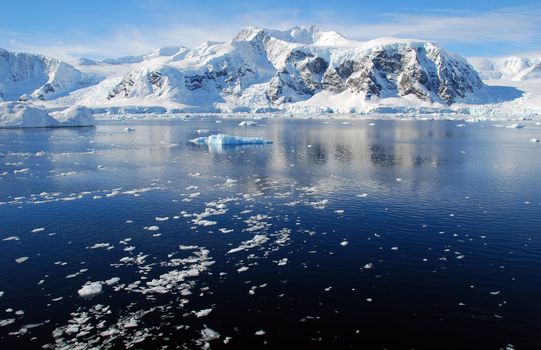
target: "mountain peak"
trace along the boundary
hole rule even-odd
[[[272,38],[291,43],[311,45],[312,44],[318,44],[322,41],[326,44],[332,44],[334,41],[337,44],[342,44],[348,40],[338,33],[333,31],[325,32],[321,30],[319,26],[313,24],[306,26],[297,26],[284,30],[278,30],[270,29],[254,26],[249,26],[244,28],[234,37],[232,41],[253,41],[258,35],[263,37]]]

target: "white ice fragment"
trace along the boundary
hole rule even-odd
[[[200,135],[207,134],[209,133],[209,130],[207,129],[199,129],[195,132]]]
[[[244,266],[236,270],[240,273],[246,271],[250,268],[246,266]]]
[[[266,334],[266,332],[262,330],[259,330],[254,333],[254,334],[258,336],[261,336]]]
[[[535,138],[531,138],[533,139],[528,140],[533,143],[537,143],[541,141],[540,140]]]
[[[241,137],[229,135],[221,134],[217,134],[215,135],[211,135],[207,137],[200,137],[189,141],[192,143],[200,145],[210,145],[208,146],[217,145],[233,145],[256,144],[268,144],[273,142],[268,140],[257,137]]]
[[[285,266],[288,262],[288,258],[284,258],[279,260],[277,265],[280,266]]]
[[[514,123],[516,124],[507,125],[506,128],[513,128],[517,129],[524,128],[525,126],[521,124],[518,124]]]
[[[36,228],[31,231],[31,233],[37,233],[42,232],[46,229],[42,227],[40,228]]]
[[[152,225],[154,226],[144,227],[145,230],[150,231],[157,231],[159,230],[159,226],[158,226]]]
[[[254,121],[249,120],[247,121],[243,121],[238,124],[238,126],[244,127],[257,126],[258,124],[258,123]]]
[[[237,180],[229,178],[225,181],[225,184],[230,186],[236,184],[237,182]]]
[[[491,291],[490,294],[492,295],[496,295],[500,294],[500,291]]]
[[[363,194],[356,195],[357,197],[361,198],[365,198],[369,195],[367,193],[363,193]]]
[[[19,239],[19,237],[17,236],[10,236],[5,238],[4,237],[3,241],[18,241]]]
[[[102,293],[102,283],[100,282],[92,282],[90,283],[85,285],[80,289],[78,291],[79,296],[83,297],[84,298],[91,298]]]
[[[194,311],[194,313],[198,318],[207,316],[208,315],[212,312],[213,309],[211,308],[207,309],[205,309],[198,311]]]
[[[26,256],[24,257],[20,257],[15,259],[15,261],[19,264],[20,264],[25,262],[30,258]]]
[[[346,246],[350,243],[349,242],[345,240],[341,242],[340,245],[342,246]]]
[[[155,217],[155,220],[159,222],[164,221],[170,220],[169,219],[169,217]]]
[[[135,130],[135,128],[130,127],[126,127],[125,129],[124,127],[124,131],[129,132],[134,132]]]
[[[201,333],[203,340],[208,341],[214,340],[219,338],[220,336],[221,335],[217,332],[207,327],[206,329],[201,330]]]

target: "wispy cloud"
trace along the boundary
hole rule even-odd
[[[373,15],[365,18],[344,18],[331,11],[306,13],[298,9],[263,11],[249,11],[232,16],[222,17],[192,10],[172,11],[157,11],[152,5],[149,9],[151,21],[145,25],[119,25],[110,29],[102,36],[87,36],[83,33],[74,34],[68,39],[28,33],[17,33],[0,30],[0,35],[7,39],[7,48],[13,50],[40,53],[67,60],[76,57],[104,58],[147,53],[161,46],[180,45],[194,47],[207,40],[218,41],[229,41],[243,26],[256,25],[269,28],[285,29],[299,24],[318,23],[326,30],[335,30],[353,39],[366,40],[384,36],[410,37],[435,41],[447,45],[503,45],[508,50],[523,51],[532,51],[541,46],[541,8],[509,8],[480,13],[461,11],[426,11],[413,14],[409,11],[393,12]]]

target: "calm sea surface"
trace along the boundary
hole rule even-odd
[[[101,122],[96,128],[0,130],[0,234],[0,349],[63,348],[67,349],[108,348],[316,349],[405,348],[541,348],[541,144],[527,141],[541,136],[541,127],[530,123],[523,129],[496,127],[492,121],[458,127],[455,121],[377,121],[268,120],[255,127],[238,127],[238,120],[213,120]],[[188,144],[200,129],[242,136],[258,136],[274,141],[271,145],[211,148]]]

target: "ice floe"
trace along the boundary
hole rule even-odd
[[[223,134],[217,134],[215,135],[211,135],[207,137],[201,137],[194,139],[190,140],[190,142],[195,144],[202,145],[210,145],[208,146],[217,145],[221,146],[226,145],[238,145],[261,144],[268,144],[273,142],[262,138],[256,137],[245,137],[235,136]]]
[[[87,284],[86,284],[79,289],[78,292],[79,296],[80,296],[84,298],[91,298],[98,295],[102,293],[102,287],[103,287],[101,282],[92,282]]]

